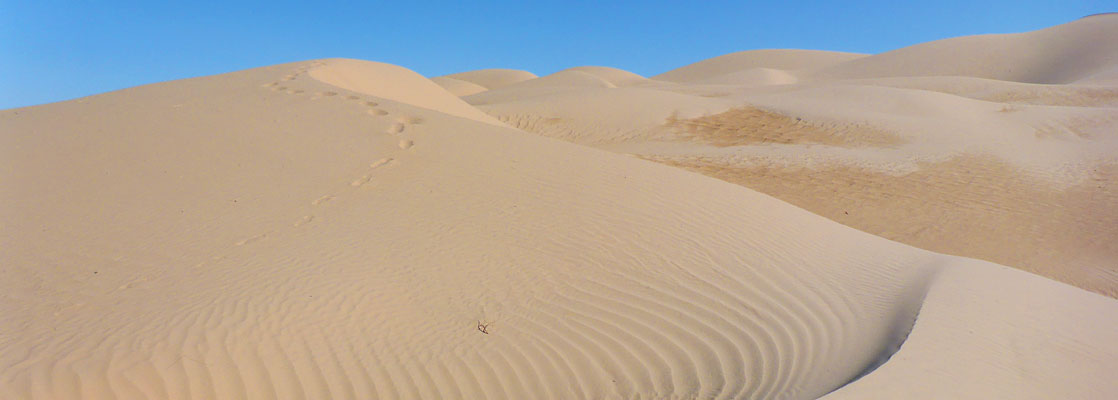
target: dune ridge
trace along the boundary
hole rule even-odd
[[[430,79],[453,95],[461,97],[486,91],[488,88],[482,86],[471,82],[447,77],[435,77]]]
[[[444,77],[470,82],[489,89],[495,89],[520,82],[537,78],[538,76],[528,71],[509,69],[483,69],[458,73],[447,75]]]
[[[450,115],[467,118],[492,124],[499,124],[490,117],[461,101],[457,96],[450,93],[437,84],[408,69],[389,64],[347,59],[339,59],[305,71],[309,76],[336,87],[360,93],[371,94],[386,99],[439,111]]]
[[[929,42],[821,68],[813,76],[831,79],[840,79],[903,76],[966,76],[1027,83],[1060,84],[1073,82],[1091,75],[1118,62],[1118,44],[1108,38],[1118,37],[1118,28],[1114,22],[1115,15],[1100,15],[1032,32],[1012,34],[984,35],[961,37]],[[1074,59],[1076,62],[1060,62],[1067,59]]]
[[[812,50],[778,49],[767,49],[736,52],[704,60],[653,76],[652,79],[676,82],[691,82],[711,79],[728,74],[747,70],[760,68],[785,71],[818,68],[822,66],[841,63],[865,57],[863,54]]]

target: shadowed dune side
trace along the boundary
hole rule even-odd
[[[1114,86],[1118,86],[1118,66],[1113,66],[1113,67],[1102,69],[1076,81],[1073,83],[1086,84],[1094,84]]]
[[[1118,63],[1118,42],[1112,39],[1118,36],[1118,15],[1100,15],[1036,31],[1024,33],[968,36],[923,43],[822,68],[810,74],[814,79],[846,79],[906,76],[964,76],[1029,83],[1069,83],[1092,76]]]
[[[1087,323],[1118,324],[1116,301],[989,263],[935,254],[859,232],[748,189],[674,168],[549,139],[392,100],[393,91],[365,93],[327,84],[308,74],[334,60],[290,64],[134,88],[73,101],[0,112],[4,148],[21,149],[3,160],[0,264],[8,277],[0,283],[0,393],[7,398],[810,398],[872,389],[881,371],[921,382],[928,394],[981,389],[974,380],[989,369],[1028,368],[1029,375],[1000,374],[992,393],[1104,396],[1118,393],[1114,380],[1084,372],[1118,368],[1118,344]],[[1044,359],[1021,359],[1003,348],[1054,338]],[[974,337],[962,336],[943,308],[972,310]],[[1055,306],[1007,313],[1038,292]],[[972,363],[950,364],[951,349],[965,349]],[[901,354],[915,354],[930,361],[913,367]],[[1067,349],[1090,351],[1096,357],[1084,359]],[[992,280],[1004,290],[987,290]]]
[[[1118,85],[1113,86],[1088,84],[1054,85],[1031,84],[969,77],[944,76],[942,77],[913,77],[868,79],[855,82],[862,84],[933,91],[990,102],[1002,103],[1010,105],[1031,105],[1118,108]]]
[[[961,266],[943,269],[933,280],[911,331],[900,348],[887,362],[871,373],[827,395],[823,399],[858,399],[1033,398],[1040,399],[1063,398],[1093,399],[1113,397],[1113,386],[1107,382],[1114,371],[1103,368],[1082,368],[1086,365],[1099,365],[1110,353],[1096,353],[1087,343],[1113,340],[1114,330],[1108,325],[1089,322],[1084,317],[1111,308],[1114,300],[1099,296],[1076,297],[1073,302],[1065,295],[1078,290],[1066,285],[1052,285],[1050,281],[1038,276],[1017,273],[1009,268],[969,268]],[[998,291],[1015,300],[994,307],[977,306],[983,293]],[[1055,370],[1078,371],[1054,381],[1050,372],[1033,368],[1039,363]],[[1022,336],[1019,340],[1002,341],[996,332],[1011,331]],[[1014,362],[988,363],[990,354],[999,354]],[[1082,328],[1074,337],[1065,336],[1059,330]]]

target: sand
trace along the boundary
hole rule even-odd
[[[845,65],[881,57],[804,51],[769,51],[701,62],[667,80],[604,67],[578,67],[538,78],[521,70],[489,70],[427,79],[400,66],[346,59],[313,60],[132,88],[60,103],[0,111],[0,236],[0,294],[0,398],[98,398],[1071,398],[1118,397],[1118,301],[1115,294],[1113,168],[1115,111],[1104,79],[1115,63],[1029,69],[1046,80],[986,74],[905,77],[896,60],[880,63],[887,74],[847,77]],[[993,37],[1042,56],[1056,44],[1078,43],[1086,60],[1115,60],[1106,43],[1086,43],[1118,27],[1116,17],[1098,16],[1039,32]],[[1032,81],[1073,80],[1056,86]]]
[[[1118,45],[1100,38],[1118,36],[1118,15],[1101,15],[1035,32],[947,39],[871,56],[792,50],[747,51],[723,56],[682,67],[633,86],[609,89],[562,86],[496,89],[465,96],[465,100],[507,124],[534,133],[680,167],[757,190],[858,230],[932,251],[987,260],[1033,272],[1112,297],[1118,297],[1118,164],[1118,86],[1089,78],[1107,76],[1118,64]]]

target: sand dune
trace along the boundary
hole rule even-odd
[[[704,80],[701,67],[672,83],[611,69],[577,68],[538,78],[492,69],[428,80],[400,66],[333,58],[155,84],[47,105],[0,111],[0,398],[1082,398],[1118,397],[1118,300],[991,262],[927,251],[929,237],[956,254],[984,250],[1038,271],[1113,296],[1115,109],[1106,100],[1075,101],[1105,88],[990,82],[989,79],[829,80],[755,86],[756,81]],[[759,68],[796,71],[799,58],[711,63],[707,79]]]
[[[875,85],[940,92],[973,99],[1010,105],[1037,105],[1115,108],[1118,104],[1118,85],[1094,84],[1090,82],[1060,85],[1030,84],[969,77],[951,76],[879,78],[855,81],[859,84]]]
[[[727,84],[735,85],[752,86],[780,85],[796,83],[798,79],[794,74],[784,70],[768,68],[751,68],[724,74],[696,81],[698,83]]]
[[[651,77],[658,80],[680,82],[689,82],[707,80],[728,74],[751,69],[760,68],[783,70],[796,70],[814,68],[841,63],[865,57],[861,54],[811,50],[770,49],[745,51],[728,54],[701,61]]]
[[[1112,39],[1118,36],[1118,24],[1114,24],[1115,15],[1100,15],[1037,31],[1025,33],[971,36],[934,41],[862,58],[823,68],[814,74],[818,78],[837,79],[907,76],[964,76],[1030,83],[1070,83],[1093,75],[1118,63],[1118,42]]]
[[[597,88],[601,87],[612,88],[617,86],[613,83],[599,74],[571,69],[567,69],[552,74],[502,87],[501,89],[508,90],[527,88],[558,87],[592,87]]]
[[[615,68],[596,66],[584,66],[580,67],[575,67],[567,69],[566,71],[575,71],[584,72],[596,76],[605,80],[616,87],[630,86],[646,82],[647,79],[637,74],[627,71]]]
[[[488,90],[487,88],[471,82],[447,77],[435,77],[430,79],[447,91],[455,95],[460,97],[478,93]]]
[[[616,79],[620,82],[635,82],[634,76],[640,79],[639,75],[616,69],[583,71],[572,68],[541,77],[524,81],[464,97],[463,99],[473,106],[492,103],[509,103],[543,97],[565,92],[587,89],[612,89],[618,87],[609,79]]]
[[[488,123],[496,123],[493,119],[462,101],[455,95],[447,91],[435,83],[408,69],[393,65],[368,61],[339,59],[317,68],[310,69],[306,72],[313,78],[337,87],[360,93],[372,95],[402,103],[439,111],[451,115]]]
[[[458,73],[447,75],[444,77],[470,82],[489,89],[495,89],[516,83],[537,78],[535,74],[527,71],[508,69],[486,69]]]
[[[530,96],[497,90],[464,99],[509,125],[532,132],[673,165],[753,188],[860,230],[938,252],[979,258],[1024,269],[1114,297],[1118,296],[1118,230],[1118,215],[1112,211],[1118,199],[1113,155],[1118,151],[1118,93],[1113,86],[1083,83],[1060,85],[1011,82],[975,76],[923,76],[827,80],[797,71],[809,80],[768,86],[747,75],[737,85],[726,71],[755,72],[756,60],[744,59],[736,67],[725,57],[711,79],[692,78],[693,82],[645,83],[636,88],[598,89],[559,86]],[[1058,36],[1066,46],[1090,46],[1069,41],[1099,42],[1092,34],[1116,26],[1114,16],[1099,16],[1038,32],[1013,36],[1019,53],[1042,57]],[[973,53],[952,51],[953,56],[935,53],[938,61],[905,61],[925,66],[973,64]],[[847,63],[867,62],[875,58],[920,60],[926,45],[917,45],[899,55],[864,57]],[[975,52],[993,44],[988,36],[942,40],[946,43],[972,43]],[[1082,55],[1089,60],[1108,58],[1106,45],[1098,45]],[[986,71],[1004,67],[997,58],[988,60]],[[895,75],[908,75],[911,70],[895,64]]]

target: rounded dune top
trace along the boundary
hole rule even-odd
[[[1036,31],[1021,33],[966,36],[927,42],[823,68],[817,71],[813,76],[824,79],[853,79],[910,76],[963,76],[1029,83],[1049,84],[1070,83],[1118,66],[1118,14],[1103,14]]]
[[[567,69],[548,75],[527,81],[521,82],[502,88],[503,89],[516,89],[531,88],[554,87],[589,87],[612,88],[617,87],[613,83],[597,74],[573,69]]]
[[[462,100],[436,83],[409,69],[391,64],[351,59],[329,59],[324,61],[325,65],[309,70],[309,74],[312,78],[327,84],[351,91],[437,111],[450,115],[498,125],[500,123]]]
[[[459,97],[466,96],[486,91],[488,89],[480,85],[470,82],[444,76],[431,78],[430,80],[434,82],[449,92]]]
[[[712,77],[707,79],[700,80],[694,83],[715,84],[729,84],[747,86],[761,86],[791,84],[798,82],[798,78],[793,74],[785,70],[769,68],[752,68],[744,70],[737,71]]]
[[[803,69],[837,64],[865,57],[865,54],[811,50],[783,49],[767,49],[736,52],[708,59],[691,64],[651,77],[657,80],[680,82],[689,82],[700,81],[739,71],[757,68],[763,68],[789,70]]]
[[[563,71],[575,71],[582,72],[593,75],[605,80],[618,87],[628,86],[649,80],[638,74],[620,69],[616,68],[599,66],[583,66],[579,67],[572,67]]]
[[[537,78],[538,76],[530,72],[521,70],[509,69],[483,69],[452,74],[441,76],[446,78],[450,78],[475,84],[490,90]]]

